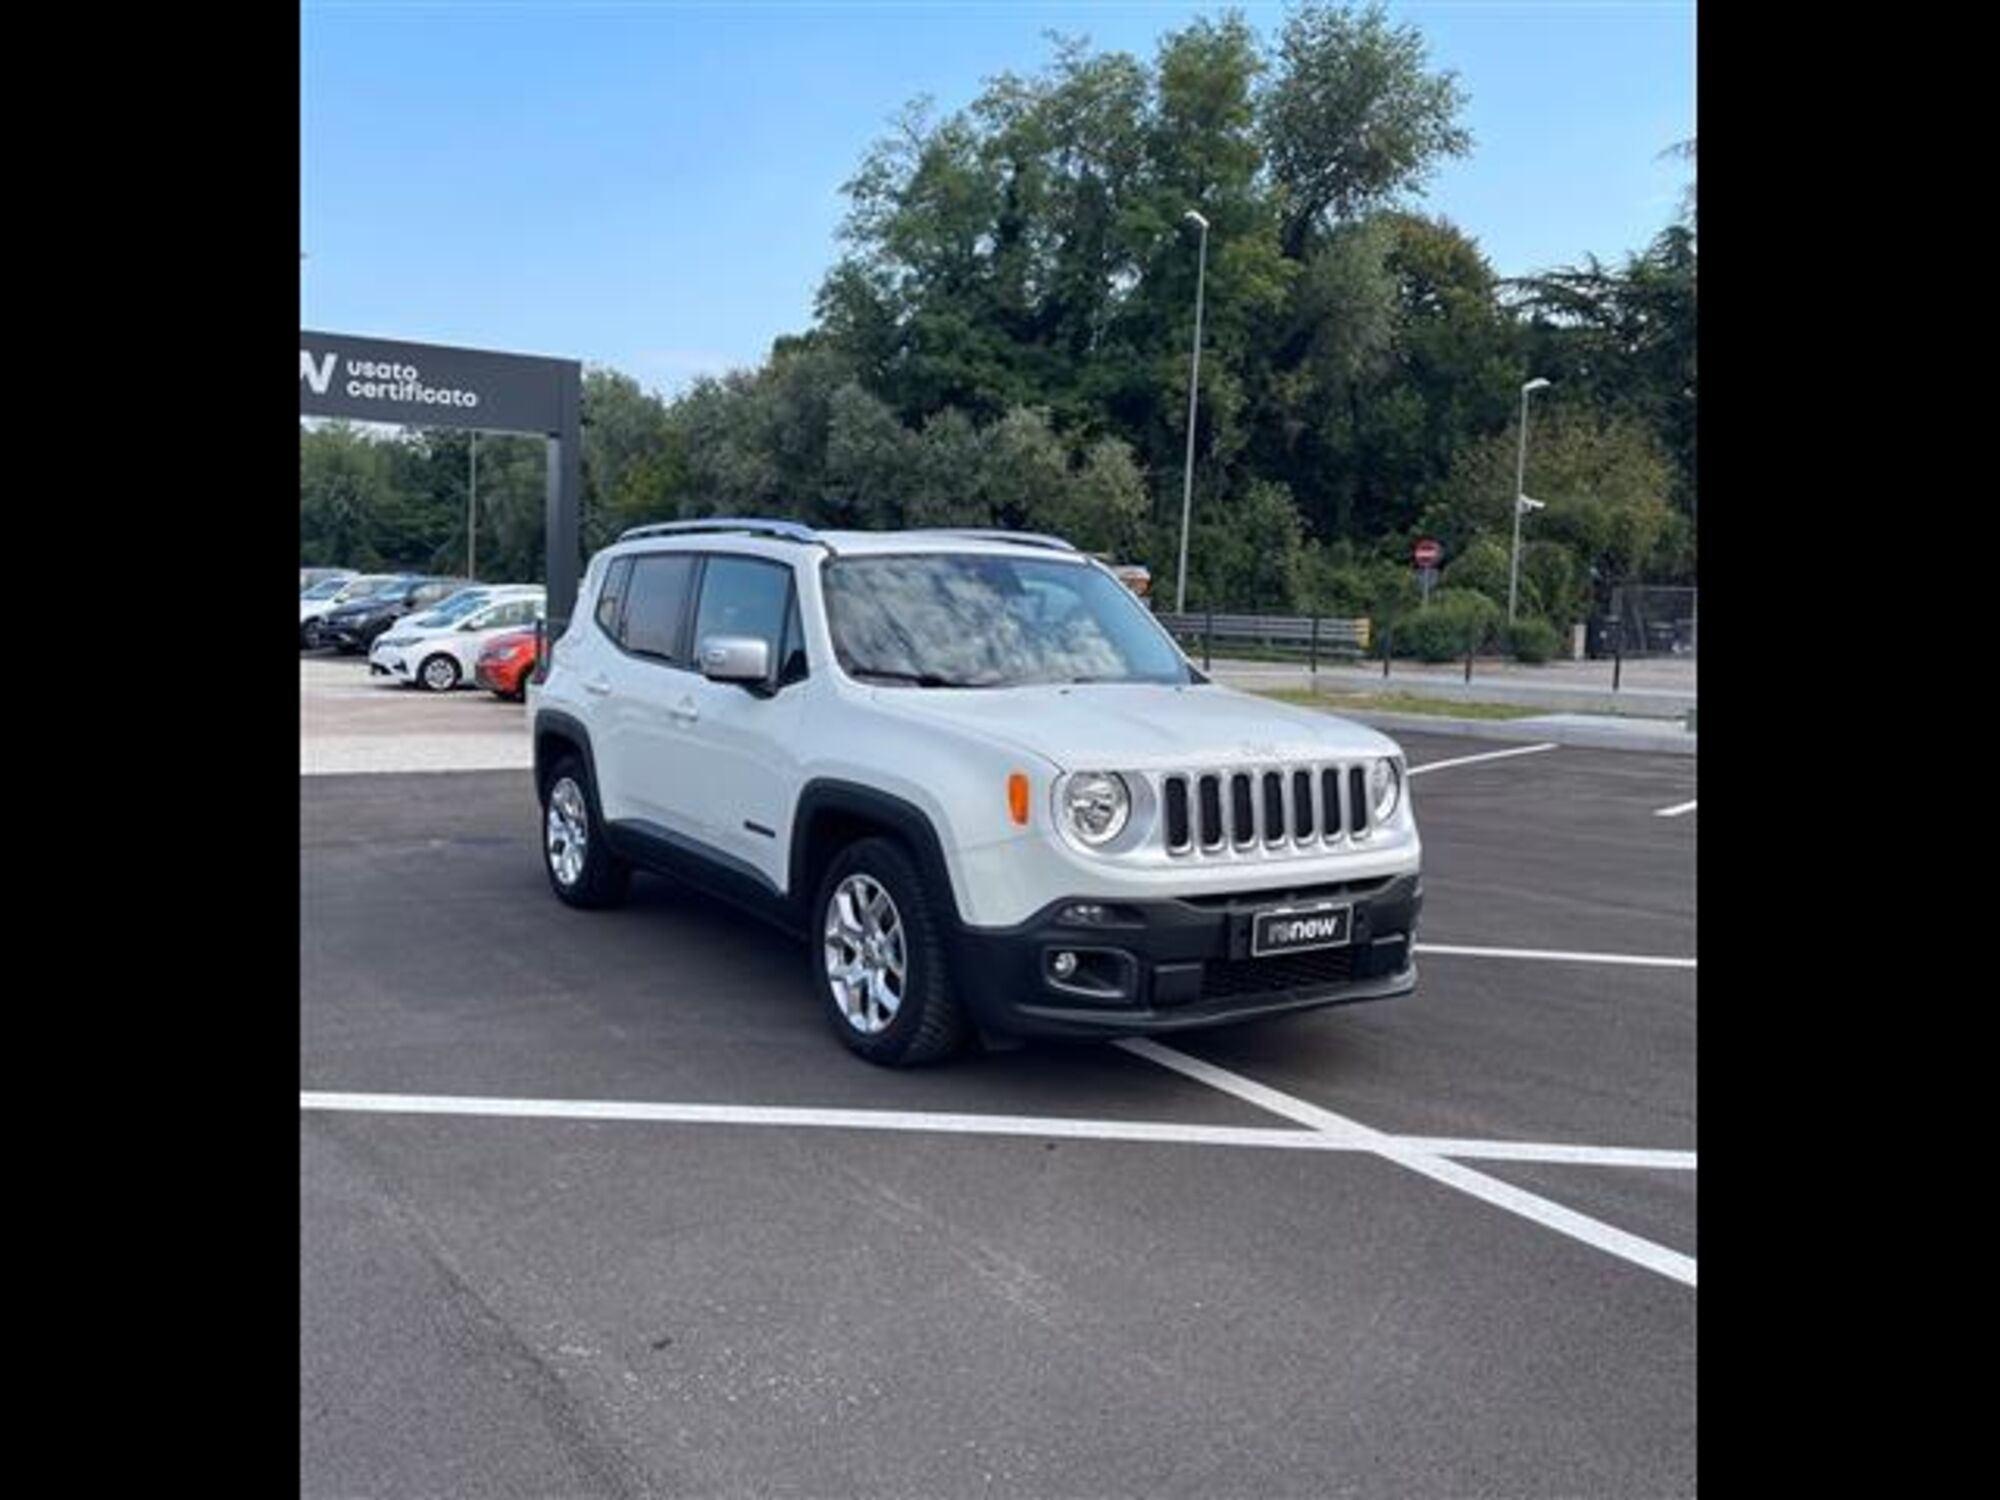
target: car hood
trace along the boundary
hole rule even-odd
[[[1353,721],[1215,685],[1081,684],[994,689],[873,688],[875,702],[888,712],[1013,745],[1065,769],[1159,770],[1236,762],[1263,763],[1345,756],[1400,754],[1390,737]]]

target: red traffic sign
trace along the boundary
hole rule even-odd
[[[1413,549],[1413,561],[1418,568],[1434,568],[1441,559],[1443,551],[1441,543],[1432,538],[1423,538],[1416,542]]]

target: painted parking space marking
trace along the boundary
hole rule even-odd
[[[1149,1039],[1131,1038],[1114,1043],[1123,1050],[1325,1134],[1351,1149],[1370,1151],[1384,1159],[1622,1259],[1694,1288],[1697,1280],[1697,1260],[1511,1185],[1424,1148],[1416,1138],[1389,1136],[1342,1115]]]
[[[1574,1146],[1561,1144],[1432,1137],[1396,1136],[1404,1147],[1447,1158],[1594,1166],[1613,1166],[1672,1171],[1697,1171],[1697,1152],[1689,1151]]]
[[[1555,742],[1545,742],[1435,761],[1408,768],[1407,774],[1413,776],[1431,771],[1547,751],[1559,748]]]
[[[1690,800],[1683,803],[1657,810],[1654,815],[1662,818],[1677,817],[1695,811],[1698,803],[1694,800]]]
[[[1696,1153],[1550,1143],[1392,1136],[1357,1126],[1353,1132],[1261,1126],[1227,1126],[1083,1118],[802,1107],[300,1091],[301,1113],[313,1112],[753,1126],[1202,1145],[1318,1151],[1378,1151],[1383,1140],[1422,1153],[1530,1163],[1541,1162],[1693,1171]]]
[[[1545,961],[1694,970],[1697,966],[1697,958],[1659,955],[1638,955],[1585,951],[1520,949],[1444,944],[1419,943],[1414,946],[1417,954]]]

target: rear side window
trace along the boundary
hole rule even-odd
[[[596,620],[600,627],[615,640],[619,638],[619,623],[632,564],[630,556],[613,560],[609,565],[596,605]]]
[[[694,558],[686,553],[634,557],[630,576],[620,638],[626,650],[676,664],[685,664],[688,658],[686,635],[687,613]]]

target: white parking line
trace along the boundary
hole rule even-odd
[[[1516,949],[1428,943],[1418,942],[1414,949],[1419,954],[1532,960],[1683,969],[1694,970],[1698,961],[1692,957],[1642,955],[1556,950]]]
[[[1596,1166],[1610,1166],[1679,1171],[1697,1171],[1697,1153],[1693,1151],[1571,1146],[1562,1144],[1403,1136],[1395,1138],[1405,1147],[1428,1154],[1457,1159],[1477,1159]]]
[[[1686,1285],[1696,1286],[1696,1260],[1523,1190],[1428,1150],[1419,1138],[1401,1138],[1381,1133],[1346,1117],[1146,1038],[1116,1042],[1122,1049],[1322,1133],[1353,1148],[1367,1150],[1429,1178]]]
[[[1654,815],[1658,817],[1676,817],[1694,811],[1698,805],[1694,799],[1686,802],[1656,811]]]
[[[300,1111],[489,1118],[515,1118],[844,1129],[1333,1151],[1376,1151],[1384,1139],[1428,1153],[1508,1160],[1695,1170],[1695,1153],[1541,1143],[1392,1137],[1376,1133],[1345,1135],[1333,1131],[977,1113],[940,1113],[826,1108],[302,1091]]]
[[[1547,742],[1430,762],[1423,765],[1408,768],[1408,775],[1413,776],[1436,770],[1557,749],[1557,743]]]

